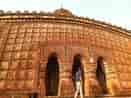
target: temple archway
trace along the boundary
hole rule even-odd
[[[96,77],[100,86],[101,90],[101,94],[107,94],[106,78],[105,71],[103,60],[103,57],[98,57],[97,62],[96,75]]]
[[[73,79],[72,77],[74,86],[75,88],[75,74],[78,70],[80,67],[80,69],[82,73],[81,72],[82,82],[82,89],[84,94],[84,77],[83,68],[81,60],[81,56],[82,55],[78,54],[76,55],[75,55],[73,59],[72,70],[72,75]]]
[[[48,58],[47,66],[46,71],[46,96],[57,96],[58,92],[59,77],[59,65],[57,55],[56,53],[52,53]]]

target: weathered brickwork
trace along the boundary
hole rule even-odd
[[[7,95],[7,93],[12,95],[23,94],[23,98],[29,97],[29,95],[36,93],[39,97],[46,96],[47,90],[48,90],[46,86],[47,68],[49,57],[51,54],[55,53],[57,58],[58,64],[59,76],[58,89],[57,96],[73,96],[74,91],[75,89],[72,78],[73,60],[75,55],[80,55],[80,59],[83,72],[83,89],[85,96],[91,96],[100,95],[102,91],[102,88],[100,84],[96,73],[97,67],[97,61],[99,57],[102,57],[102,61],[104,68],[104,73],[106,77],[105,83],[107,88],[108,94],[113,96],[118,95],[131,95],[131,59],[131,34],[126,30],[107,24],[97,21],[72,15],[71,13],[63,9],[60,9],[53,13],[26,13],[12,14],[4,13],[0,15],[0,93]]]

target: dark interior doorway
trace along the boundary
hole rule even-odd
[[[49,57],[48,60],[46,74],[46,96],[57,96],[58,91],[59,77],[59,66],[57,57],[56,53],[52,53]]]
[[[38,94],[36,93],[32,93],[34,94],[29,94],[29,98],[38,98]]]
[[[107,94],[107,90],[106,81],[105,70],[103,60],[102,56],[101,58],[100,56],[97,60],[97,67],[96,72],[96,76],[101,88],[101,94]]]
[[[72,67],[72,76],[73,78],[72,79],[73,80],[73,83],[75,88],[75,75],[78,70],[80,68],[82,73],[81,73],[81,77],[82,77],[82,89],[83,89],[83,91],[84,91],[84,88],[83,87],[84,87],[84,81],[83,80],[84,80],[84,75],[83,75],[84,73],[83,73],[82,63],[81,63],[81,55],[78,54],[74,56],[74,59],[73,59],[73,65],[72,65],[73,67]],[[83,93],[84,93],[84,92]]]

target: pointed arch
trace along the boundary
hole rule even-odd
[[[74,57],[73,57],[73,63],[72,63],[72,76],[73,78],[72,79],[73,79],[73,83],[75,88],[75,74],[77,71],[80,68],[81,71],[82,72],[81,74],[81,77],[82,77],[82,89],[83,89],[83,91],[84,91],[84,72],[83,72],[83,65],[82,65],[82,55],[79,54],[74,55]],[[84,93],[84,92],[83,93]]]
[[[46,82],[46,96],[57,96],[58,92],[59,78],[59,66],[58,57],[56,53],[54,52],[55,53],[51,53],[48,58],[47,66],[46,71],[46,80],[45,78]]]
[[[101,94],[107,94],[108,93],[107,90],[106,81],[106,77],[104,65],[104,60],[102,56],[100,56],[97,58],[97,62],[96,73],[96,77],[100,86],[101,90]]]
[[[74,75],[76,71],[77,71],[79,67],[82,69],[81,66],[82,68],[81,63],[81,55],[80,54],[76,54],[73,58],[73,62],[72,67],[73,65],[72,70],[72,71]]]

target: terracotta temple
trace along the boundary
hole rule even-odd
[[[0,11],[0,98],[43,98],[48,96],[65,97],[73,97],[75,89],[73,75],[77,68],[82,67],[82,82],[83,92],[85,96],[102,96],[99,98],[109,98],[109,96],[131,96],[131,35],[130,31],[107,23],[83,17],[76,16],[69,11],[63,8],[59,8],[53,12],[30,12],[26,11],[22,12],[18,11],[14,12],[6,12]]]

